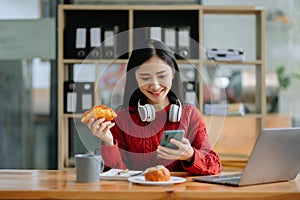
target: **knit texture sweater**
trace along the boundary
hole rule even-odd
[[[212,148],[208,137],[205,124],[198,109],[194,106],[189,104],[183,104],[182,109],[182,114],[180,122],[172,122],[168,121],[168,114],[170,109],[170,105],[160,111],[156,112],[155,120],[151,122],[143,122],[140,118],[137,109],[132,107],[128,109],[122,108],[117,111],[118,116],[115,120],[116,125],[110,129],[114,138],[114,146],[109,146],[102,143],[100,145],[102,156],[105,162],[106,167],[113,168],[123,169],[127,168],[133,170],[141,170],[158,165],[164,165],[171,171],[186,171],[192,174],[199,175],[206,175],[219,173],[221,170],[221,165],[219,157]],[[178,129],[183,129],[185,133],[184,137],[189,140],[194,151],[194,153],[192,161],[168,160],[157,158],[157,148],[160,142],[160,139],[164,130],[175,130]]]

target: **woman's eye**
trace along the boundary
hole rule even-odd
[[[158,76],[158,78],[163,79],[167,76],[165,75],[162,75]]]
[[[150,80],[150,78],[141,78],[141,80],[146,81]]]

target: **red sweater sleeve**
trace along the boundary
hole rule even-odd
[[[123,134],[121,130],[116,126],[111,129],[114,139],[114,144],[113,146],[109,146],[102,143],[100,145],[101,153],[103,158],[105,162],[105,165],[111,168],[124,169],[128,168],[127,167],[125,163],[124,164],[123,159],[126,159],[126,151],[124,150],[126,145],[125,140],[122,136]]]
[[[190,116],[188,116],[189,120],[189,125],[187,137],[189,140],[194,150],[194,155],[192,163],[187,163],[186,161],[182,161],[183,168],[187,171],[193,174],[202,175],[215,174],[221,172],[221,165],[219,156],[216,153],[211,147],[211,146],[206,129],[206,126],[198,110],[193,110],[195,111],[190,112]]]

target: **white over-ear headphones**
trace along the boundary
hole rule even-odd
[[[155,119],[155,109],[153,105],[151,104],[140,105],[140,99],[138,102],[138,112],[141,119],[143,121],[151,122],[152,121]],[[182,111],[182,105],[180,101],[178,99],[177,101],[178,105],[176,104],[171,104],[169,112],[169,121],[172,122],[179,122],[181,117]]]

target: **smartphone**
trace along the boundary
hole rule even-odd
[[[161,138],[160,143],[161,146],[165,146],[165,147],[177,150],[179,148],[176,145],[170,142],[170,139],[174,138],[175,139],[179,141],[182,141],[184,134],[184,130],[168,130],[164,131]]]

